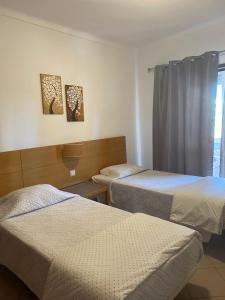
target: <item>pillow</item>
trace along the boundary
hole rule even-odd
[[[12,192],[7,195],[0,198],[0,221],[16,216],[30,212],[45,207],[49,206],[68,199],[74,197],[74,194],[69,193],[61,191],[54,187],[50,185],[46,184],[40,184],[42,185],[37,185],[20,189]]]
[[[101,174],[109,177],[115,179],[122,178],[127,176],[136,174],[145,170],[147,170],[141,167],[136,165],[126,164],[121,164],[119,165],[115,165],[108,167],[105,168],[101,170],[100,171]]]

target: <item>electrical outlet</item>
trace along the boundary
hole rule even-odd
[[[75,176],[76,174],[76,170],[70,170],[70,176]]]

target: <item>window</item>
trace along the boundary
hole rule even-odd
[[[214,147],[213,168],[213,176],[214,176],[218,177],[220,173],[220,152],[221,146],[222,128],[223,108],[223,103],[225,88],[225,65],[224,67],[220,69],[218,73],[217,92],[216,102],[215,115],[215,122],[214,143]]]

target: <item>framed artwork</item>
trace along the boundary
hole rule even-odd
[[[63,106],[62,93],[61,78],[60,76],[44,74],[40,74],[41,86],[42,97],[43,111],[44,114],[63,114]]]
[[[65,85],[66,102],[67,116],[67,121],[69,122],[84,121],[84,114],[83,95],[83,88],[79,86],[69,85]]]

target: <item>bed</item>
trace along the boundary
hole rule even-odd
[[[205,241],[209,240],[211,234],[221,234],[225,227],[225,179],[212,177],[202,177],[185,175],[149,170],[125,164],[104,168],[102,174],[96,175],[92,177],[95,182],[109,185],[111,194],[111,202],[113,206],[131,212],[143,212],[160,218],[189,226],[196,229],[202,233]]]
[[[191,229],[140,213],[134,214],[95,202],[76,195],[63,192],[48,185],[39,185],[16,191],[0,199],[0,263],[8,268],[18,276],[36,294],[39,299],[48,300],[65,300],[80,299],[85,300],[137,299],[173,300],[187,282],[197,266],[202,256],[202,246],[200,234]]]

